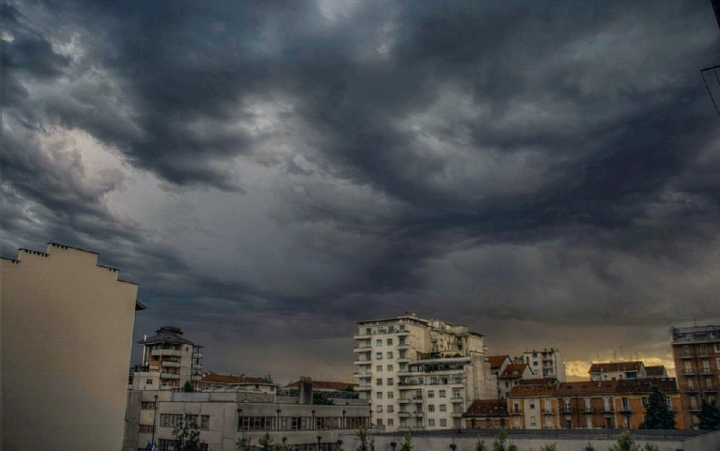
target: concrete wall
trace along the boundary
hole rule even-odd
[[[599,433],[594,435],[561,435],[543,434],[537,437],[530,434],[523,434],[516,437],[512,436],[506,441],[506,445],[511,443],[517,446],[519,451],[539,451],[542,446],[555,443],[558,451],[584,451],[589,444],[595,451],[604,451],[617,442],[616,436],[621,431],[614,431],[610,434]],[[657,446],[660,451],[712,451],[720,449],[720,430],[692,437],[688,436],[668,437],[657,436],[653,437],[636,437],[636,443],[643,447],[647,443]],[[425,451],[447,451],[454,442],[457,446],[457,451],[472,451],[478,440],[478,436],[472,434],[450,435],[442,435],[435,434],[412,436],[413,449]],[[396,442],[399,450],[403,437],[402,433],[397,435],[375,435],[375,451],[392,451],[391,442]],[[341,434],[339,438],[343,442],[341,448],[345,451],[354,451],[359,443],[354,434]],[[488,435],[480,437],[484,441],[487,448],[492,449],[494,436]]]
[[[0,259],[2,316],[3,446],[5,450],[117,450],[122,448],[128,372],[134,325],[137,285],[118,281],[118,270],[97,266],[97,254],[58,245],[49,245],[47,253],[20,251],[18,260]]]

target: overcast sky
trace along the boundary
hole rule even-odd
[[[182,327],[187,338],[205,346],[205,369],[255,375],[272,374],[279,383],[300,377],[352,379],[354,321],[411,313],[468,326],[487,337],[488,352],[516,355],[527,348],[560,348],[572,374],[586,374],[589,362],[633,357],[670,364],[670,326],[720,323],[720,123],[699,70],[720,63],[720,34],[709,0],[654,2],[466,2],[317,0],[289,2],[33,0],[3,4],[2,256],[14,258],[18,247],[42,250],[51,241],[97,251],[102,263],[119,268],[121,278],[139,283],[139,297],[149,308],[136,316],[135,340],[167,324]],[[720,87],[711,72],[707,82],[720,102]]]

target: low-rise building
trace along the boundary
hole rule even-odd
[[[507,401],[504,399],[492,399],[490,400],[475,400],[471,405],[463,416],[464,424],[464,428],[469,429],[504,429],[508,427],[509,413],[507,407]]]
[[[159,451],[171,451],[173,444],[173,428],[181,422],[185,414],[195,415],[200,431],[200,439],[203,444],[202,449],[208,451],[235,451],[239,441],[247,441],[256,446],[260,438],[268,432],[275,444],[286,444],[303,451],[330,451],[337,443],[341,432],[352,432],[362,426],[369,426],[370,411],[367,402],[356,399],[347,399],[340,403],[318,405],[304,402],[312,398],[312,383],[303,387],[309,390],[304,397],[301,393],[303,389],[293,391],[277,390],[271,393],[264,393],[249,387],[244,390],[237,385],[225,391],[215,388],[209,391],[193,392],[184,392],[169,390],[129,390],[124,451],[141,451],[150,443],[157,443]]]
[[[665,395],[671,412],[681,411],[680,398],[675,379],[646,379],[620,379],[600,381],[569,382],[553,384],[520,384],[513,389],[508,396],[508,407],[511,417],[510,427],[520,429],[595,429],[599,428],[610,429],[624,428],[637,430],[644,421],[645,407],[654,386],[658,386]],[[676,415],[677,427],[681,429],[686,426],[680,415]]]
[[[202,365],[201,360],[203,356],[201,350],[202,346],[196,344],[184,337],[181,329],[173,326],[165,326],[157,330],[154,336],[142,340],[137,343],[143,345],[142,362],[139,370],[133,376],[133,388],[139,390],[146,389],[150,390],[179,388],[189,381],[195,388],[202,377]]]
[[[562,355],[559,349],[551,348],[550,350],[544,349],[540,351],[535,350],[523,352],[522,358],[532,369],[534,378],[555,378],[562,382],[567,381],[565,365]]]
[[[534,378],[534,374],[529,365],[525,363],[513,363],[505,366],[504,370],[499,374],[498,385],[500,392],[500,399],[505,399],[512,388],[519,384],[521,380],[526,380]]]
[[[593,363],[589,370],[590,380],[595,381],[615,380],[624,379],[640,379],[647,378],[647,373],[644,365],[642,361],[621,361],[619,362],[613,362]]]
[[[657,365],[653,366],[646,366],[645,369],[647,378],[667,378],[669,377],[666,369],[664,365]]]
[[[496,399],[504,399],[507,393],[511,387],[509,387],[509,382],[507,382],[503,388],[500,379],[500,375],[505,370],[506,366],[512,363],[509,355],[496,355],[492,356],[488,356],[486,359],[490,367],[490,372],[492,379],[496,384],[497,394]]]

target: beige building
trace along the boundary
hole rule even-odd
[[[138,341],[143,347],[141,370],[133,375],[133,388],[140,390],[149,389],[178,388],[189,382],[196,387],[202,378],[202,347],[185,338],[181,329],[173,326],[165,326],[157,330],[154,336]]]
[[[258,440],[267,433],[273,438],[273,444],[285,444],[293,446],[296,451],[330,451],[336,445],[342,432],[352,433],[358,428],[369,424],[369,407],[367,402],[348,396],[337,397],[327,395],[334,400],[334,405],[322,405],[312,404],[312,380],[302,379],[308,382],[297,389],[277,390],[266,390],[262,387],[255,388],[249,385],[229,387],[226,392],[216,387],[211,391],[185,393],[172,390],[132,390],[128,392],[127,422],[123,451],[142,451],[150,443],[157,443],[159,451],[170,451],[172,447],[174,426],[180,422],[186,413],[194,415],[200,430],[202,449],[206,451],[235,451],[239,440],[249,440],[252,445],[258,445]]]
[[[138,285],[118,280],[118,269],[97,265],[98,254],[50,242],[45,252],[20,249],[17,260],[0,258],[2,306],[2,448],[6,450],[113,450],[122,447],[127,387],[127,371],[130,361],[135,311],[143,308],[136,299]]]
[[[642,361],[622,361],[616,362],[593,363],[589,370],[590,380],[595,381],[615,380],[624,379],[643,379],[648,377],[645,367]]]
[[[439,320],[422,319],[413,314],[386,319],[358,322],[358,332],[355,336],[355,376],[359,382],[358,391],[372,405],[372,422],[375,427],[389,431],[460,428],[462,415],[475,399],[496,397],[497,385],[490,373],[490,365],[486,360],[484,338],[481,334],[470,332],[466,326],[455,326]]]

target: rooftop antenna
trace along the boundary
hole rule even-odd
[[[621,361],[624,360],[623,352],[622,350],[622,346],[619,347],[620,351]]]

